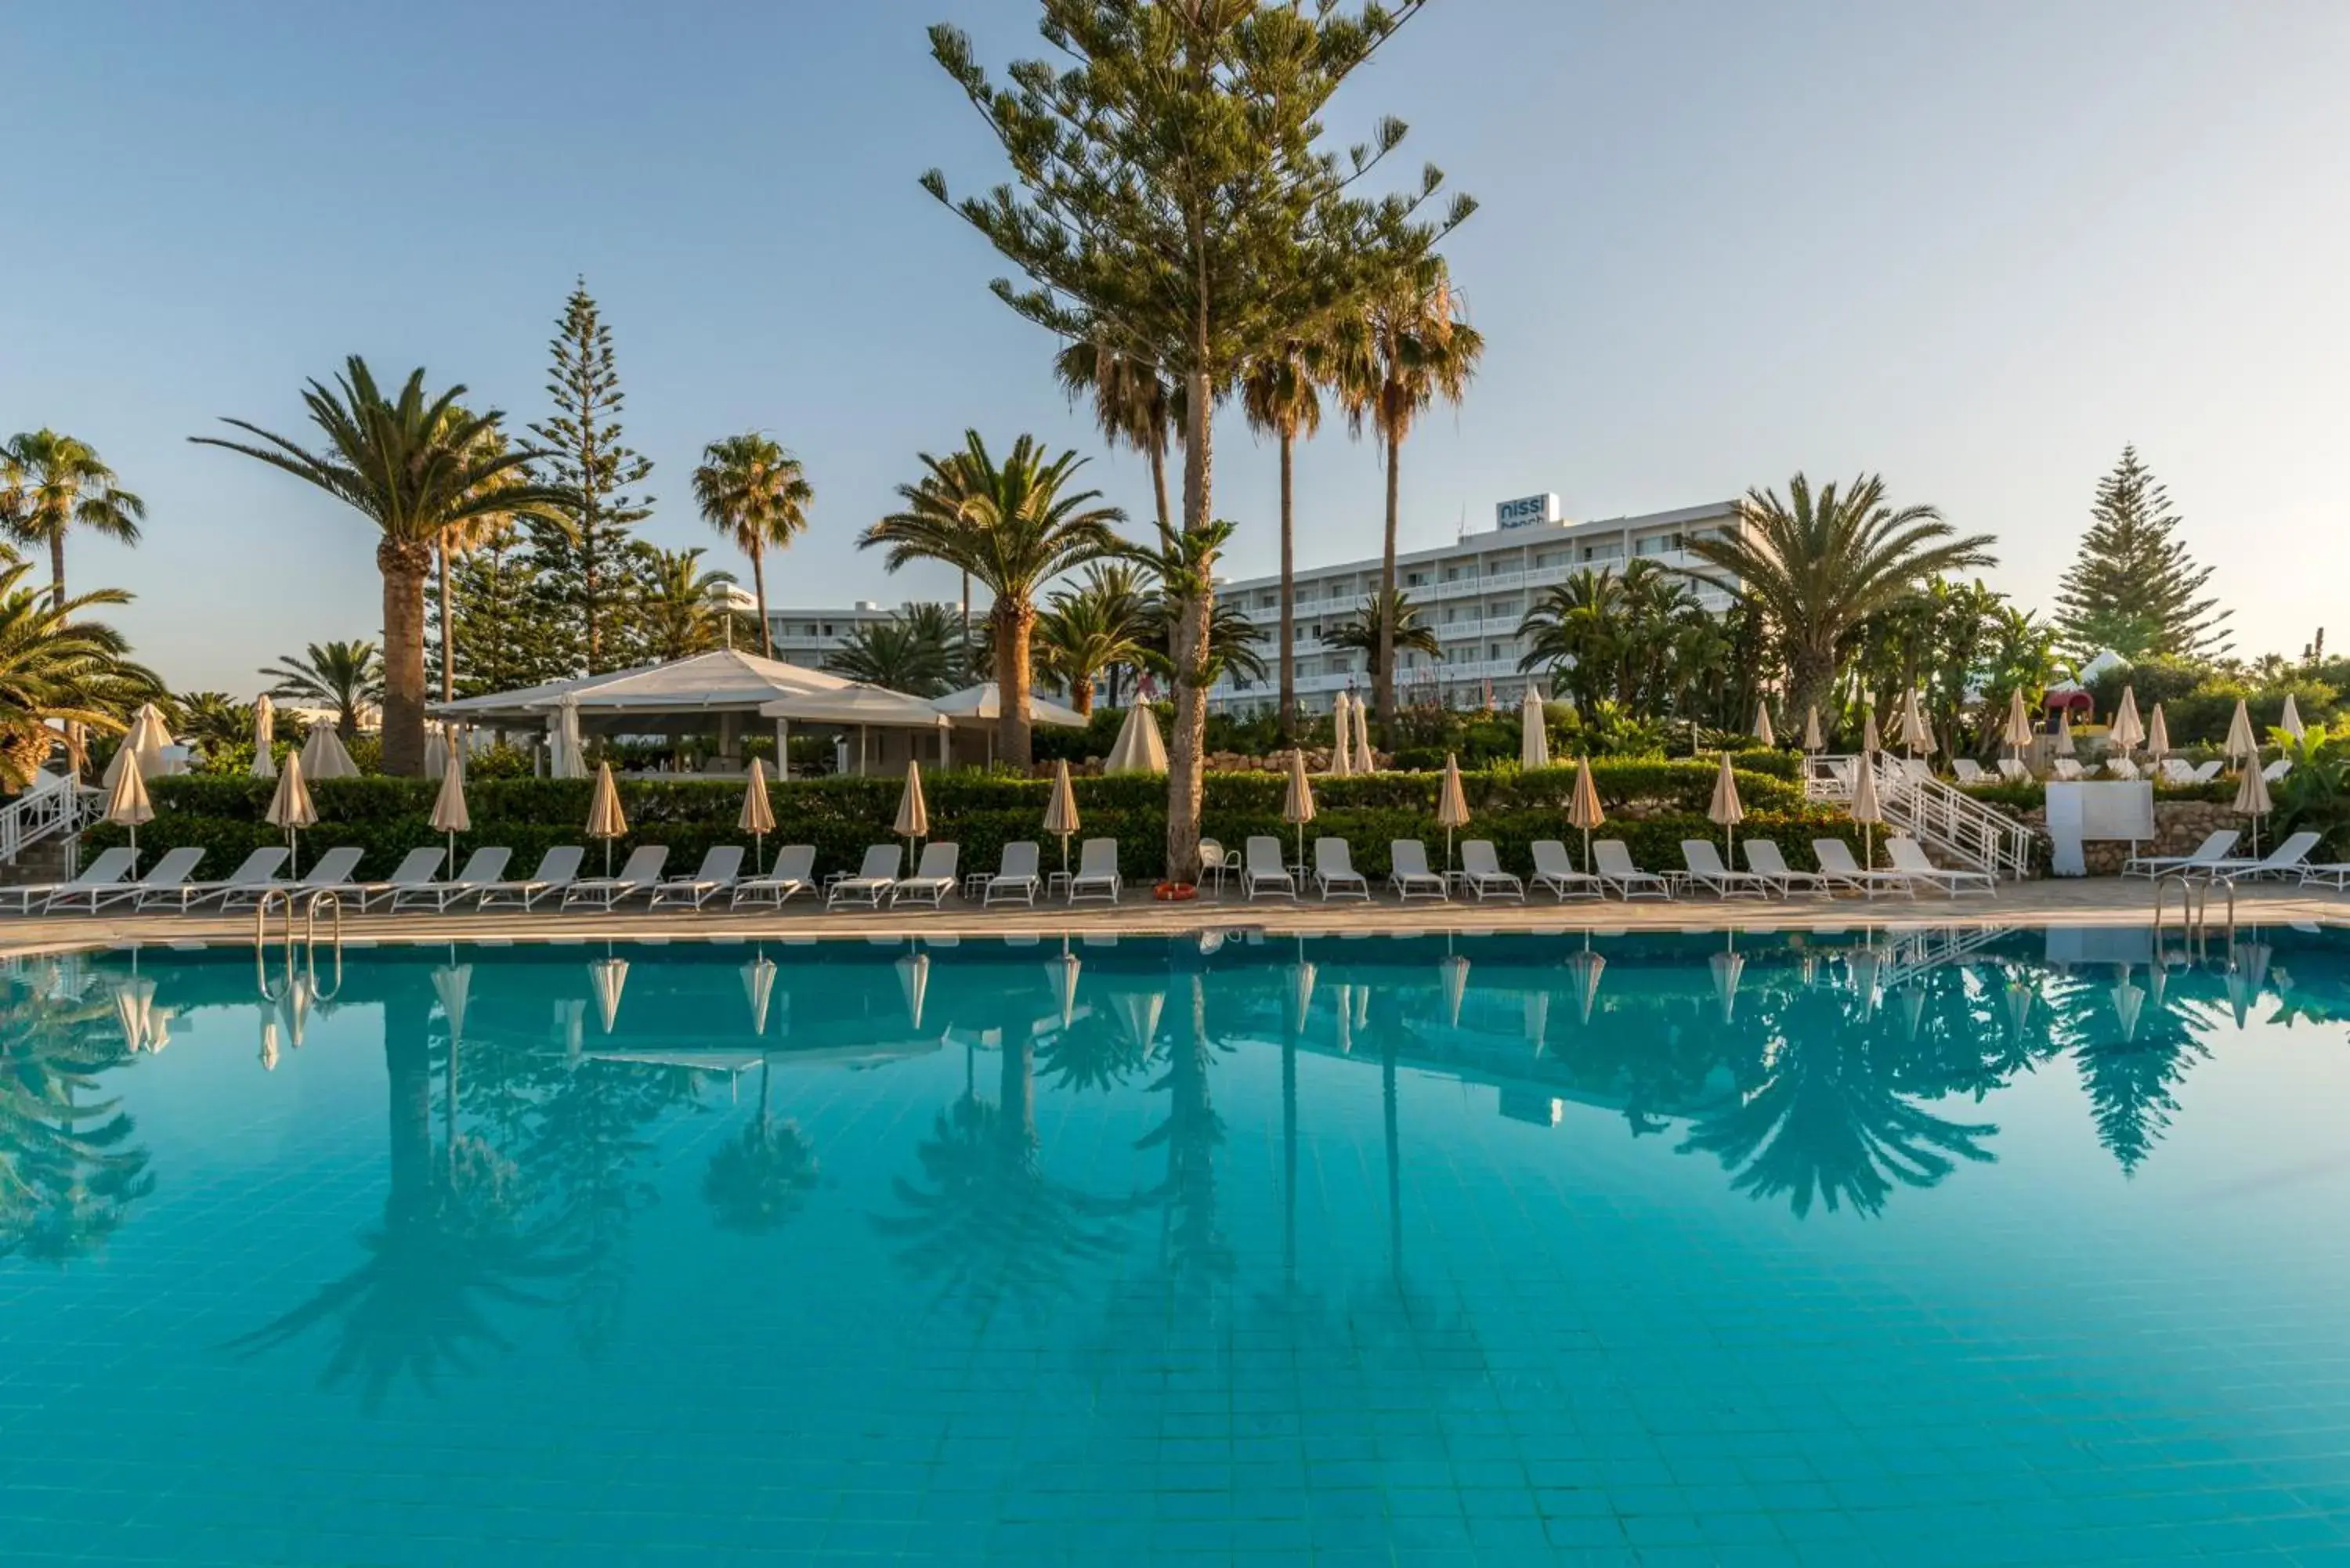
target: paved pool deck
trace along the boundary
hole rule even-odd
[[[400,943],[598,939],[977,937],[1094,931],[1166,936],[1242,925],[1285,934],[1464,932],[1851,929],[1861,926],[2125,926],[2148,923],[2154,914],[2154,889],[2144,879],[2087,878],[2002,883],[1995,895],[1722,900],[1704,894],[1673,899],[1556,901],[1544,893],[1523,903],[1414,900],[1242,899],[1236,889],[1175,905],[1132,894],[1117,905],[980,906],[950,898],[944,907],[831,912],[806,898],[775,909],[486,911],[345,911],[346,941]],[[251,942],[255,915],[115,910],[95,915],[0,916],[0,957],[141,944]],[[2237,919],[2242,924],[2350,925],[2350,894],[2286,884],[2249,884],[2237,890]],[[2168,921],[2178,919],[2178,892],[2175,883],[2165,888]],[[2225,896],[2213,893],[2210,918],[2224,919]],[[282,915],[272,910],[271,935],[283,930]]]

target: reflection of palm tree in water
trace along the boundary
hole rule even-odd
[[[935,1122],[917,1152],[923,1180],[893,1179],[892,1189],[904,1213],[874,1218],[881,1233],[905,1241],[899,1261],[917,1276],[939,1279],[941,1298],[961,1295],[983,1313],[1006,1296],[1036,1300],[1066,1293],[1072,1269],[1115,1251],[1115,1241],[1099,1221],[1118,1208],[1048,1178],[1038,1162],[1034,1099],[1035,1048],[1026,1029],[1006,1029],[1002,1035],[998,1103],[991,1104],[976,1096],[972,1051],[966,1046],[966,1090]]]
[[[1190,976],[1188,1018],[1165,1053],[1168,1071],[1149,1091],[1169,1095],[1166,1119],[1137,1143],[1141,1149],[1164,1146],[1168,1156],[1167,1179],[1141,1200],[1163,1206],[1162,1257],[1170,1277],[1199,1288],[1230,1279],[1235,1267],[1232,1250],[1220,1231],[1213,1154],[1224,1142],[1224,1125],[1212,1106],[1209,1072],[1212,1061],[1203,976]]]
[[[2117,1024],[2099,1031],[2098,1043],[2076,1044],[2074,1053],[2100,1143],[2116,1158],[2126,1177],[2133,1175],[2166,1133],[2178,1106],[2175,1090],[2193,1065],[2210,1055],[2196,1035],[2199,1025],[2209,1027],[2216,1019],[2201,1020],[2190,1011],[2198,1005],[2174,995],[2141,1006],[2134,1038],[2124,1039]],[[2084,997],[2084,1011],[2094,1018],[2095,998]]]
[[[338,1342],[319,1381],[328,1387],[356,1380],[368,1408],[375,1409],[404,1372],[430,1393],[442,1370],[472,1371],[473,1354],[510,1347],[484,1310],[491,1304],[551,1307],[564,1299],[533,1287],[577,1273],[587,1259],[557,1251],[547,1228],[519,1223],[526,1204],[516,1168],[480,1139],[452,1132],[437,1158],[433,1147],[428,1003],[412,979],[397,974],[383,1003],[390,1119],[390,1187],[381,1224],[360,1238],[367,1261],[289,1313],[230,1344],[249,1355],[291,1343],[322,1322],[337,1324]]]
[[[11,977],[0,992],[0,1258],[16,1254],[60,1264],[97,1249],[121,1226],[133,1204],[155,1189],[147,1151],[131,1144],[136,1124],[117,1099],[99,1097],[99,1075],[130,1061],[129,1049],[112,1029],[110,1008],[51,998],[42,987]]]
[[[702,1183],[703,1197],[722,1228],[759,1235],[777,1229],[795,1214],[816,1182],[818,1172],[813,1150],[794,1120],[773,1121],[769,1113],[771,1063],[762,1054],[756,1116],[711,1157]]]
[[[1831,992],[1806,989],[1795,992],[1777,1018],[1778,1049],[1761,1084],[1739,1104],[1701,1119],[1680,1147],[1684,1152],[1711,1152],[1737,1175],[1732,1186],[1757,1198],[1787,1196],[1796,1215],[1807,1215],[1816,1198],[1833,1211],[1846,1204],[1865,1215],[1879,1212],[1896,1185],[1931,1187],[1954,1168],[1954,1157],[1985,1162],[1994,1158],[1979,1144],[1998,1130],[1990,1124],[1960,1124],[1935,1116],[1911,1101],[1919,1086],[1904,1081],[1902,1043],[1887,1040],[1885,1020],[1846,1016],[1845,1001]]]

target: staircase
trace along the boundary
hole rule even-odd
[[[2030,866],[2033,835],[2022,823],[1928,774],[1879,753],[1870,764],[1880,811],[1887,826],[1911,836],[1953,861],[2004,877],[2026,876]],[[1808,758],[1804,783],[1807,799],[1848,805],[1854,781],[1864,760],[1857,755],[1815,755]]]
[[[80,783],[77,777],[44,772],[27,791],[0,805],[0,865],[14,869],[26,861],[27,851],[42,846],[64,849],[69,866],[80,831],[101,817],[107,792]]]
[[[2022,928],[2011,925],[1986,925],[1963,927],[1940,927],[1896,936],[1889,950],[1889,961],[1880,972],[1880,983],[1887,992],[1937,967],[1960,962],[1970,954],[1991,946]]]

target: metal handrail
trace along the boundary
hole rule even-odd
[[[2232,879],[2186,867],[2173,867],[2161,871],[2154,878],[2153,939],[2158,962],[2162,953],[2164,885],[2175,879],[2180,886],[2180,928],[2182,940],[2190,952],[2199,953],[2208,950],[2210,892],[2215,884],[2224,889],[2226,896],[2228,945],[2232,964],[2238,932],[2237,906]],[[2195,896],[2199,881],[2201,890],[2199,898]]]
[[[322,889],[311,895],[306,905],[305,949],[307,975],[313,999],[328,1002],[338,994],[343,980],[342,900],[333,889]],[[321,905],[331,910],[333,918],[332,929],[334,985],[323,991],[318,984],[316,971],[317,920]]]

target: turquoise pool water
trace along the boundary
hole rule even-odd
[[[0,1563],[762,1564],[2350,1562],[2349,944],[2277,929],[2158,963],[2144,933],[2023,933],[1968,946],[1939,933],[1314,940],[619,945],[353,950],[310,982],[234,950],[121,952],[10,965],[0,1002]]]

